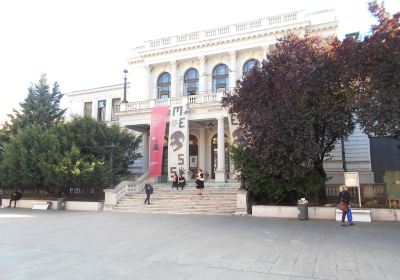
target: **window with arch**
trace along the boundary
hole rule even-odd
[[[212,73],[212,86],[213,92],[217,92],[226,90],[229,86],[229,68],[224,64],[218,64],[214,69]]]
[[[189,68],[185,73],[184,78],[184,94],[187,95],[196,95],[198,92],[199,78],[197,69],[193,68]]]
[[[250,72],[254,67],[258,67],[259,69],[260,65],[260,62],[256,59],[250,59],[246,61],[243,67],[243,74],[246,74]]]
[[[169,73],[165,72],[159,76],[157,83],[158,93],[158,99],[168,99],[170,96],[171,80],[171,76]]]

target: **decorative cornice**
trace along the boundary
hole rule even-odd
[[[113,85],[95,88],[83,90],[75,91],[67,93],[64,94],[69,97],[80,96],[85,95],[102,93],[119,90],[123,90],[124,88],[124,84],[116,84],[118,85]],[[127,88],[130,88],[130,83],[127,83]]]

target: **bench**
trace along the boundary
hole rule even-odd
[[[389,199],[386,201],[386,205],[390,208],[396,208],[400,207],[400,199]]]
[[[32,202],[32,209],[37,210],[47,210],[50,205],[50,202],[34,201],[36,202]]]
[[[368,209],[356,209],[352,208],[352,213],[353,221],[356,222],[371,222],[371,211]],[[342,215],[342,211],[338,209],[336,209],[336,221],[341,221]],[[346,220],[347,222],[347,217]]]

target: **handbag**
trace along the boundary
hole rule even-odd
[[[341,211],[346,212],[348,211],[348,204],[342,200],[341,200],[338,207]]]

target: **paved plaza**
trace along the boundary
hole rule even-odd
[[[205,216],[98,212],[48,211],[20,209],[0,209],[0,280],[39,279],[91,279],[188,279],[192,280],[219,279],[372,279],[399,279],[400,271],[400,223],[387,222],[359,223],[352,227],[341,227],[338,222],[327,220],[312,220],[306,221],[230,216]]]

